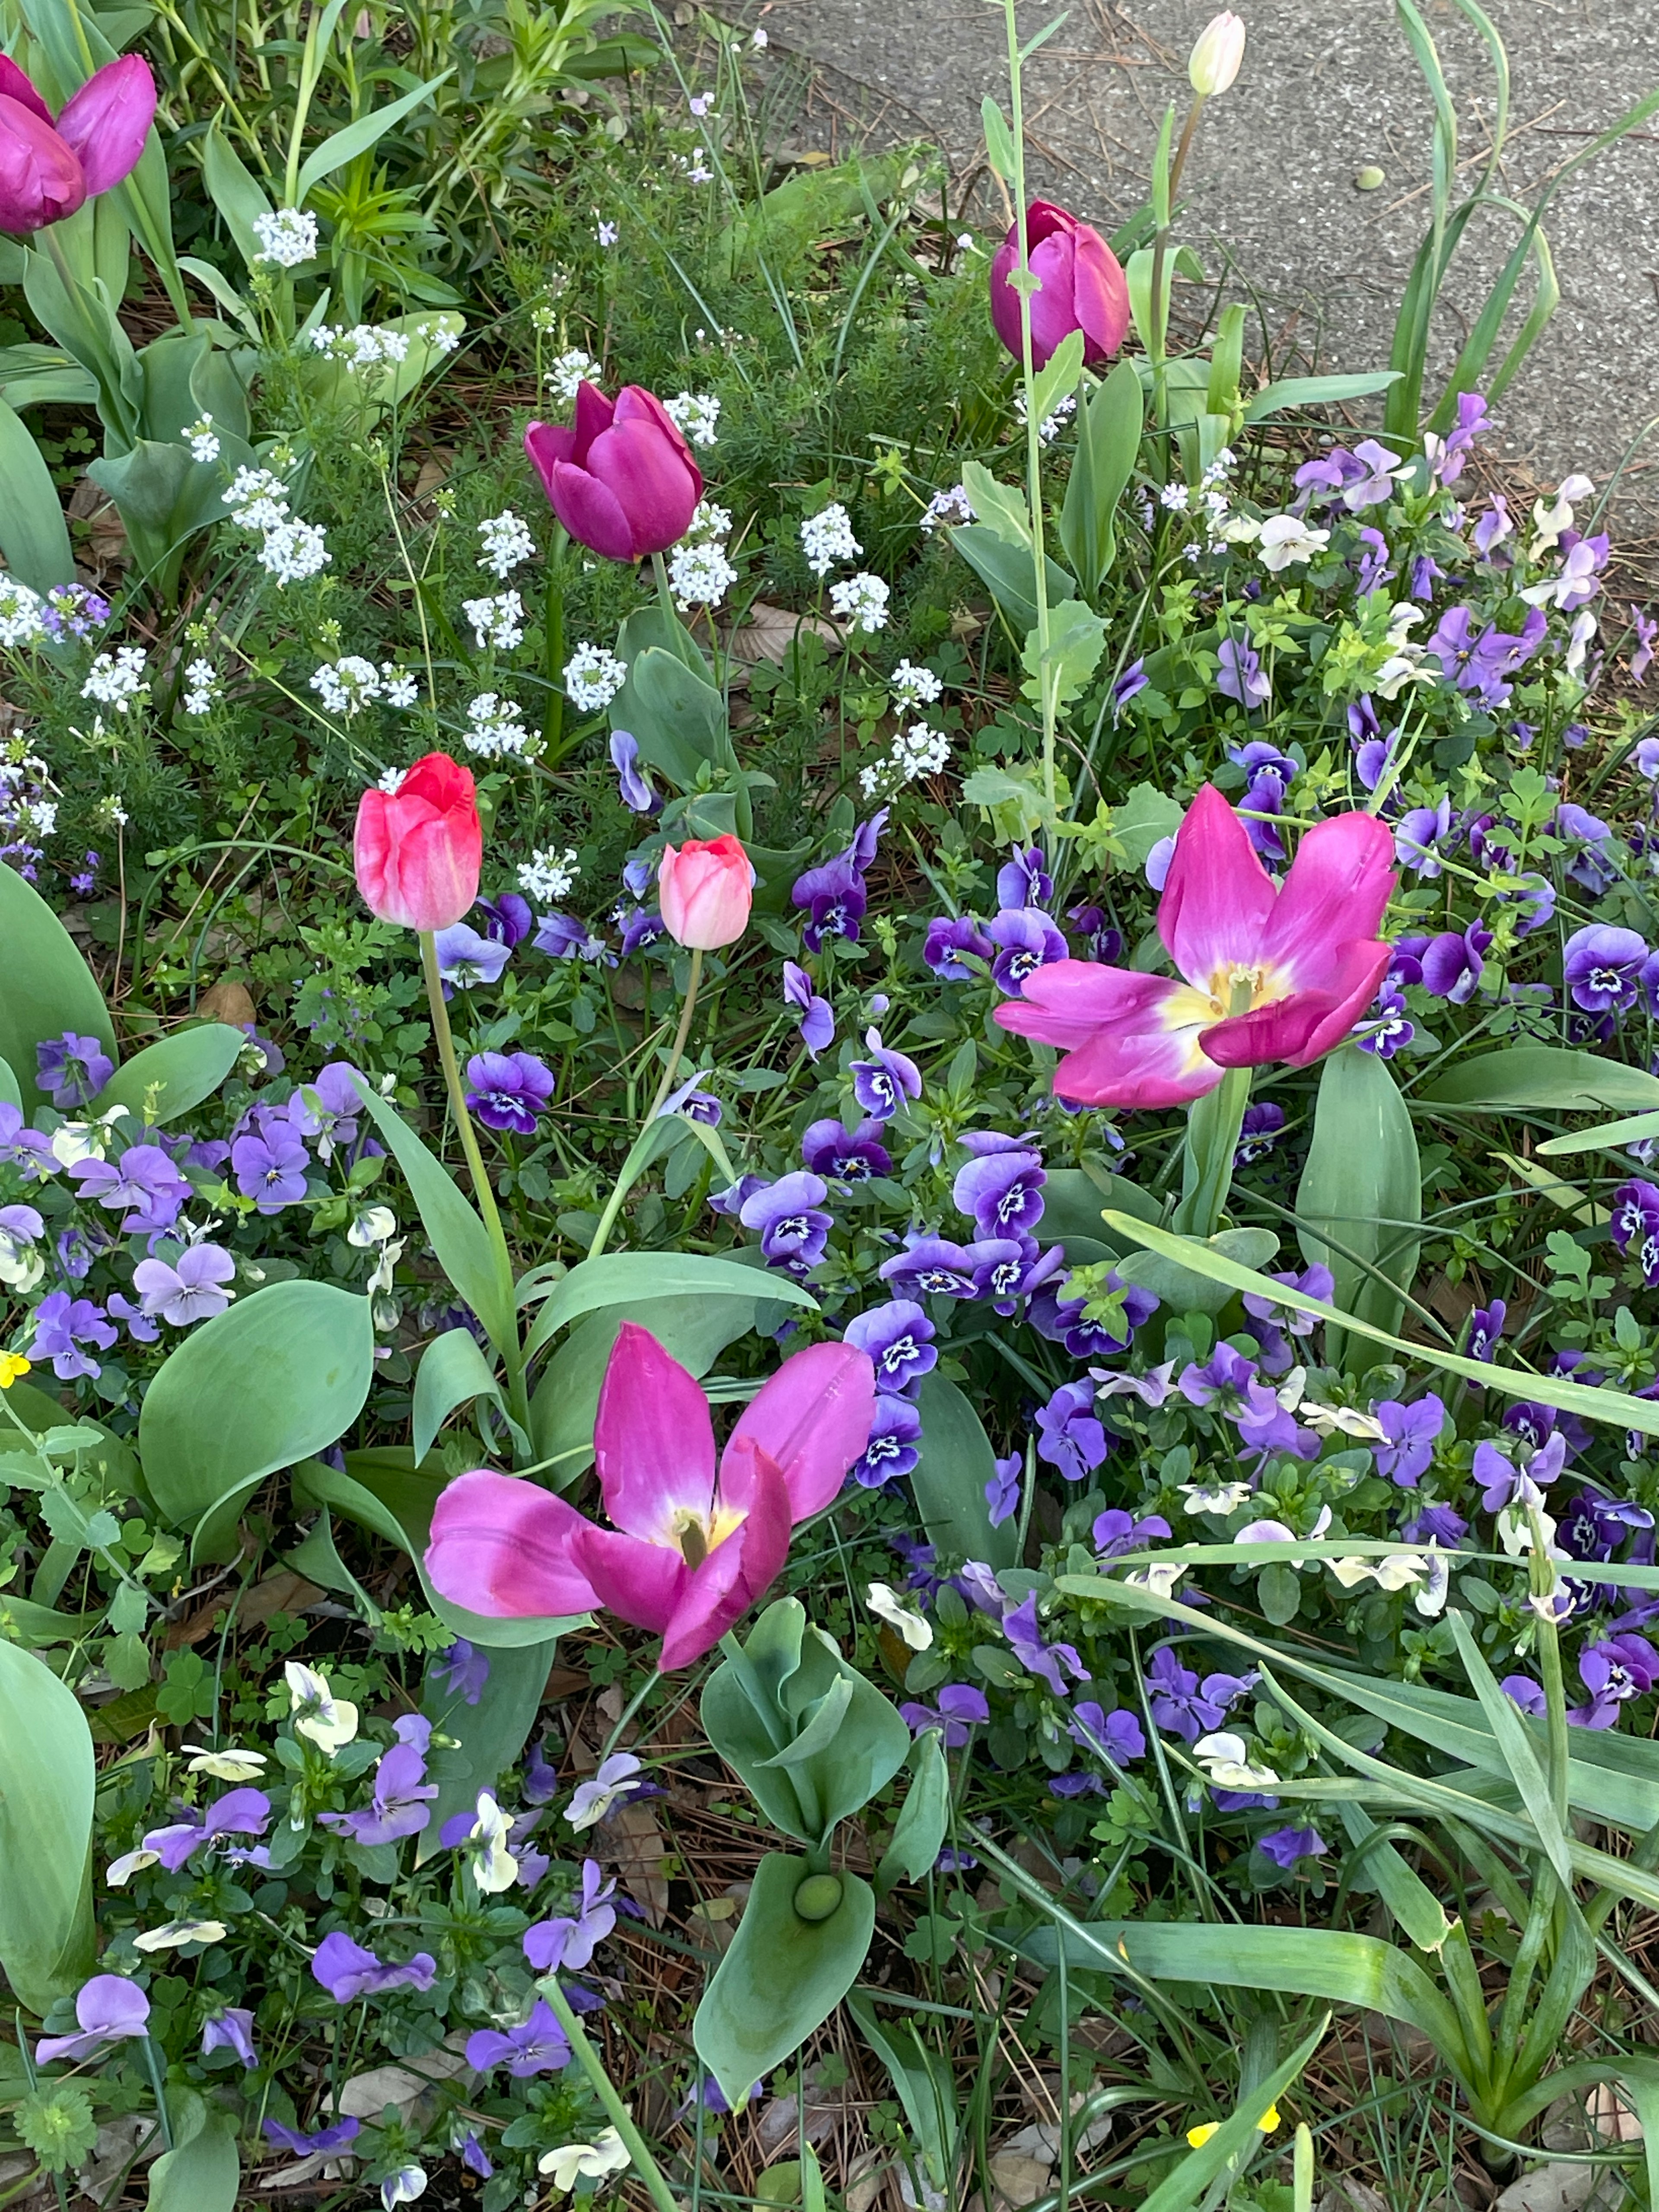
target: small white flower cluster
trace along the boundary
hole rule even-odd
[[[823,578],[836,563],[857,557],[863,550],[853,533],[850,520],[844,505],[835,501],[817,514],[804,520],[800,527],[800,539],[808,566],[815,575]]]
[[[14,820],[17,829],[26,836],[42,842],[55,832],[58,809],[57,802],[37,799],[21,802],[15,808]]]
[[[566,696],[580,712],[592,713],[605,710],[622,689],[628,674],[626,665],[610,650],[583,641],[562,670]]]
[[[738,572],[728,558],[724,544],[710,541],[699,544],[684,543],[672,555],[669,565],[670,581],[678,606],[684,611],[694,605],[718,606],[738,578]]]
[[[41,613],[42,599],[31,588],[11,578],[0,574],[0,647],[12,648],[33,643],[47,634]]]
[[[534,849],[531,860],[520,865],[516,875],[521,889],[532,901],[554,904],[568,896],[580,872],[575,848],[566,848],[562,854],[550,848]]]
[[[474,698],[468,707],[468,726],[462,734],[468,750],[484,758],[523,756],[533,749],[532,735],[520,718],[521,711],[515,702],[489,691]]]
[[[686,534],[689,540],[696,542],[723,541],[728,538],[732,526],[732,512],[704,498],[697,506]]]
[[[866,798],[892,790],[917,778],[942,772],[949,761],[950,744],[948,736],[920,721],[896,738],[884,760],[860,770],[860,783]]]
[[[331,561],[320,527],[290,518],[286,484],[269,470],[240,468],[222,498],[238,527],[262,532],[259,562],[281,585],[307,580]]]
[[[1039,424],[1039,437],[1042,444],[1051,444],[1068,418],[1075,411],[1076,398],[1075,393],[1064,396],[1056,404],[1053,410]],[[1022,390],[1016,396],[1016,413],[1022,424],[1027,420],[1027,404],[1025,392]]]
[[[260,263],[270,263],[285,269],[295,267],[315,257],[319,247],[319,221],[314,214],[287,208],[255,216],[252,227],[263,249],[254,258]]]
[[[219,457],[221,442],[215,430],[212,416],[204,412],[194,423],[186,427],[182,434],[191,451],[192,459],[198,463],[210,463]]]
[[[717,443],[717,424],[721,408],[721,401],[716,395],[684,392],[665,402],[665,411],[690,443],[700,447],[711,447]],[[693,177],[694,181],[707,180]]]
[[[360,655],[345,655],[335,662],[320,665],[311,678],[309,687],[319,693],[327,711],[349,720],[362,708],[378,699],[401,708],[416,704],[418,687],[414,674],[389,662],[377,665]]]
[[[499,594],[463,601],[463,611],[473,630],[477,648],[482,651],[490,647],[511,651],[522,641],[525,611],[520,593],[514,589]]]
[[[125,645],[112,653],[100,653],[91,664],[82,688],[81,696],[100,702],[123,714],[136,702],[148,696],[149,687],[145,675],[146,656],[143,648]]]
[[[941,679],[930,669],[915,665],[907,658],[901,660],[888,679],[890,692],[896,710],[902,713],[937,701],[941,697],[944,687]]]
[[[222,696],[222,687],[211,662],[199,656],[189,664],[185,672],[185,686],[181,702],[183,712],[188,716],[201,717],[209,714]]]
[[[477,531],[483,545],[477,563],[500,579],[504,580],[514,568],[535,555],[535,542],[527,524],[511,509],[479,522]]]
[[[453,326],[441,317],[434,317],[415,326],[413,336],[440,356],[447,355],[459,348],[461,335]]]
[[[855,630],[872,635],[887,627],[890,587],[883,580],[868,572],[860,572],[851,578],[831,586],[830,598],[832,611],[837,617],[850,622]]]
[[[406,359],[410,347],[410,334],[387,327],[361,324],[349,330],[323,324],[312,330],[310,341],[314,351],[344,363],[350,371],[400,362]]]
[[[920,526],[925,533],[941,526],[963,526],[975,520],[975,513],[964,486],[959,483],[952,487],[936,492],[930,500],[920,520]]]
[[[557,400],[563,405],[574,404],[580,384],[592,377],[599,366],[594,358],[580,349],[569,349],[557,356],[544,373],[544,380]]]

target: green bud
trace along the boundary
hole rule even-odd
[[[798,1886],[793,1897],[794,1910],[799,1917],[810,1923],[822,1922],[831,1917],[838,1908],[842,1899],[843,1885],[840,1877],[830,1873],[807,1875]]]

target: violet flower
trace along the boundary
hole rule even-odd
[[[1071,1482],[1079,1482],[1104,1462],[1109,1449],[1107,1433],[1094,1413],[1094,1389],[1091,1382],[1062,1383],[1035,1416],[1039,1435],[1036,1455]]]
[[[1659,1188],[1643,1181],[1633,1180],[1620,1186],[1614,1193],[1608,1229],[1613,1243],[1621,1255],[1635,1257],[1649,1288],[1659,1284]]]
[[[830,1002],[814,993],[811,978],[797,963],[784,962],[782,994],[785,1004],[802,1014],[799,1031],[803,1045],[813,1060],[834,1042],[836,1029]]]
[[[1288,1871],[1304,1857],[1328,1856],[1330,1848],[1316,1828],[1310,1826],[1298,1827],[1286,1826],[1257,1838],[1257,1847],[1283,1870]]]
[[[948,1751],[960,1749],[968,1742],[972,1724],[988,1725],[991,1716],[984,1693],[972,1686],[946,1684],[938,1692],[936,1708],[915,1702],[900,1705],[899,1712],[915,1735],[933,1728],[942,1730],[943,1747]]]
[[[38,1086],[49,1091],[53,1104],[62,1111],[90,1104],[101,1092],[114,1073],[114,1064],[96,1038],[65,1030],[58,1039],[40,1042],[35,1045]]]
[[[185,1245],[173,1265],[155,1258],[145,1258],[135,1267],[133,1282],[146,1316],[157,1316],[175,1327],[185,1328],[223,1312],[235,1294],[222,1286],[234,1279],[235,1266],[234,1255],[210,1243]]]
[[[1137,1717],[1126,1708],[1118,1707],[1108,1712],[1095,1700],[1079,1700],[1073,1705],[1067,1733],[1074,1742],[1101,1757],[1112,1765],[1119,1768],[1146,1755],[1146,1745],[1144,1732]]]
[[[1103,1562],[1111,1558],[1136,1553],[1151,1548],[1150,1540],[1159,1536],[1168,1540],[1173,1534],[1170,1526],[1161,1515],[1136,1517],[1122,1509],[1109,1509],[1096,1517],[1091,1528],[1091,1545],[1098,1560]]]
[[[1196,1673],[1183,1666],[1173,1647],[1164,1644],[1154,1650],[1144,1671],[1152,1717],[1157,1726],[1180,1735],[1190,1745],[1201,1735],[1219,1728],[1231,1705],[1248,1692],[1257,1679],[1254,1673],[1241,1678],[1218,1672],[1200,1679]]]
[[[237,1137],[231,1146],[231,1162],[240,1194],[256,1200],[256,1211],[262,1216],[275,1215],[289,1204],[301,1201],[307,1196],[307,1171],[310,1164],[306,1147],[298,1138],[271,1124],[264,1135],[251,1130]]]
[[[604,940],[592,935],[582,921],[557,913],[540,917],[533,943],[536,949],[554,958],[616,963]]]
[[[828,1189],[821,1177],[806,1171],[793,1171],[744,1200],[738,1217],[744,1226],[761,1232],[761,1248],[767,1261],[800,1274],[807,1272],[823,1259],[834,1218],[820,1206]]]
[[[1431,1393],[1410,1404],[1389,1400],[1376,1403],[1371,1410],[1386,1433],[1387,1442],[1371,1444],[1376,1474],[1402,1487],[1413,1488],[1432,1462],[1435,1443],[1443,1431],[1447,1417],[1446,1406]]]
[[[1578,1656],[1578,1672],[1590,1695],[1588,1705],[1569,1710],[1565,1717],[1572,1723],[1593,1729],[1606,1729],[1616,1725],[1620,1705],[1650,1691],[1659,1680],[1659,1653],[1639,1634],[1624,1632],[1584,1648]]]
[[[838,936],[856,942],[869,899],[863,875],[848,854],[842,854],[800,875],[792,887],[792,903],[805,911],[808,917],[801,929],[803,945],[814,956],[822,951],[824,938]]]
[[[891,1175],[891,1157],[879,1140],[882,1123],[869,1118],[851,1132],[836,1120],[823,1120],[811,1123],[803,1135],[801,1147],[805,1165],[814,1174],[837,1183],[857,1184]]]
[[[1567,941],[1563,951],[1563,979],[1576,1006],[1594,1013],[1623,1012],[1634,1005],[1644,969],[1650,957],[1648,946],[1637,931],[1595,924],[1576,930]]]
[[[941,981],[967,981],[974,980],[977,971],[966,964],[962,956],[968,953],[988,963],[997,950],[978,921],[971,915],[957,917],[936,917],[929,921],[923,951],[924,961],[936,979]]]
[[[1456,1549],[1468,1532],[1468,1522],[1450,1506],[1431,1504],[1419,1506],[1413,1516],[1401,1524],[1398,1532],[1401,1541],[1415,1544],[1433,1544],[1443,1549]]]
[[[423,1753],[410,1742],[398,1742],[384,1754],[376,1766],[370,1806],[355,1812],[319,1814],[319,1822],[347,1836],[356,1844],[368,1848],[393,1843],[424,1831],[432,1819],[429,1802],[439,1796],[438,1785],[427,1783]]]
[[[61,2057],[80,2059],[99,2055],[118,2041],[146,2036],[150,2011],[149,2001],[143,1990],[121,1975],[107,1973],[94,1976],[82,1984],[76,1997],[76,2015],[80,2027],[76,2033],[42,2039],[35,2045],[34,2062],[38,2067]]]
[[[533,913],[527,901],[518,893],[506,891],[492,901],[479,897],[475,909],[483,919],[483,934],[514,949],[530,935],[535,927]]]
[[[498,982],[511,958],[513,947],[494,938],[483,935],[464,922],[457,922],[436,933],[434,941],[442,983],[454,989],[469,990],[480,983],[490,987]]]
[[[1002,990],[1014,997],[1022,996],[1025,981],[1048,963],[1068,959],[1069,949],[1063,933],[1045,913],[1035,907],[1000,912],[986,927],[985,934],[997,949],[992,961],[992,978]]]
[[[915,1063],[906,1055],[884,1046],[879,1031],[872,1027],[866,1031],[866,1046],[872,1057],[866,1060],[854,1060],[850,1066],[855,1099],[866,1115],[881,1122],[893,1118],[906,1098],[915,1100],[922,1097],[922,1079]]]
[[[1492,941],[1492,933],[1477,921],[1470,922],[1464,932],[1443,932],[1431,938],[1422,956],[1423,985],[1432,995],[1456,1005],[1466,1005],[1474,995],[1484,972],[1484,954]]]
[[[936,1236],[922,1235],[878,1267],[878,1275],[902,1297],[914,1299],[933,1295],[972,1300],[982,1295],[985,1274],[998,1261],[1009,1255],[1002,1249],[1005,1242],[1016,1257],[1019,1249],[1009,1240],[994,1240],[963,1246]]]
[[[1023,851],[1018,848],[999,871],[996,880],[996,894],[1000,908],[1006,909],[1045,906],[1053,896],[1053,879],[1048,872],[1046,857],[1041,848],[1035,846]]]
[[[510,2077],[525,2080],[542,2073],[560,2070],[570,2062],[571,2048],[565,2032],[544,1999],[538,1998],[526,2020],[507,2032],[481,2029],[470,2035],[465,2048],[466,2063],[477,2072],[487,2072],[504,2063]]]
[[[1032,1299],[1027,1314],[1031,1325],[1047,1340],[1062,1344],[1076,1360],[1118,1356],[1130,1348],[1135,1334],[1157,1310],[1159,1302],[1154,1294],[1135,1285],[1125,1285],[1114,1269],[1106,1277],[1106,1289],[1122,1293],[1123,1335],[1114,1335],[1103,1322],[1085,1319],[1085,1297],[1062,1297],[1058,1285],[1048,1281]]]
[[[487,1652],[478,1650],[469,1640],[459,1637],[435,1655],[431,1662],[432,1677],[447,1695],[461,1698],[469,1707],[477,1706],[489,1677],[491,1662]]]
[[[540,1115],[549,1109],[555,1091],[555,1076],[538,1057],[526,1052],[501,1053],[491,1051],[471,1055],[466,1063],[466,1106],[488,1128],[528,1136],[535,1134]]]
[[[934,1327],[921,1306],[911,1299],[896,1299],[854,1317],[843,1330],[843,1340],[866,1352],[874,1365],[878,1391],[903,1395],[938,1364],[939,1354],[933,1344]]]
[[[973,1219],[977,1235],[983,1238],[1031,1234],[1043,1214],[1044,1202],[1041,1189],[1047,1178],[1040,1154],[1033,1150],[1001,1150],[971,1158],[956,1175],[952,1188],[953,1201],[958,1210]]]
[[[83,1197],[94,1199],[108,1212],[127,1210],[119,1225],[124,1235],[168,1230],[193,1194],[191,1186],[179,1172],[169,1156],[157,1144],[130,1145],[118,1160],[89,1158],[75,1163],[69,1171]]]
[[[574,1913],[536,1923],[525,1931],[521,1943],[527,1960],[537,1972],[580,1971],[589,1966],[597,1945],[613,1932],[617,1912],[611,1901],[616,1891],[616,1881],[604,1881],[599,1864],[589,1857],[583,1862],[580,1888]]]
[[[618,794],[623,805],[636,814],[647,815],[659,811],[663,802],[640,765],[640,749],[633,734],[618,728],[611,732],[608,747],[610,760],[618,776]]]
[[[335,2151],[354,2141],[361,2131],[362,2122],[355,2117],[348,2117],[307,2135],[267,2117],[262,2123],[262,2131],[268,2141],[299,2157],[308,2157]]]
[[[58,1380],[70,1380],[82,1376],[95,1379],[102,1370],[83,1346],[106,1352],[118,1343],[118,1333],[105,1318],[103,1309],[91,1300],[72,1299],[67,1291],[56,1291],[41,1299],[33,1309],[30,1356],[37,1360],[51,1359]]]
[[[1004,1610],[1001,1625],[1018,1662],[1029,1672],[1044,1681],[1057,1698],[1068,1695],[1066,1675],[1075,1683],[1091,1680],[1074,1648],[1066,1644],[1044,1644],[1042,1640],[1036,1616],[1036,1594],[1033,1590],[1019,1606]]]
[[[1507,1310],[1505,1301],[1495,1297],[1486,1309],[1475,1309],[1471,1315],[1468,1334],[1463,1349],[1466,1356],[1471,1359],[1489,1363],[1494,1358],[1505,1322]]]
[[[1267,701],[1271,696],[1271,682],[1261,672],[1259,656],[1252,647],[1229,636],[1222,639],[1218,648],[1218,668],[1216,681],[1216,690],[1243,705],[1247,712]]]
[[[1270,1156],[1285,1126],[1285,1117],[1283,1109],[1269,1100],[1251,1104],[1246,1107],[1241,1125],[1240,1140],[1235,1149],[1233,1164],[1236,1170],[1254,1164]]]
[[[207,2018],[204,2022],[200,2049],[204,2059],[217,2049],[225,2048],[233,2051],[246,2069],[257,2066],[259,2059],[252,2040],[253,2011],[246,2008],[226,2007],[219,2013]]]
[[[325,1937],[313,1955],[310,1967],[314,1978],[337,2004],[345,2005],[362,1998],[407,1987],[423,1992],[430,1989],[436,1974],[436,1961],[430,1954],[419,1951],[404,1965],[386,1965],[373,1951],[357,1944],[338,1929]]]
[[[862,1487],[876,1489],[913,1472],[920,1459],[921,1416],[908,1400],[889,1394],[876,1396],[872,1419],[865,1449],[848,1471],[848,1480]]]
[[[1022,1498],[1022,1485],[1020,1480],[1023,1465],[1021,1455],[1017,1452],[1006,1457],[994,1459],[994,1477],[983,1488],[992,1528],[1003,1526],[1018,1514]]]

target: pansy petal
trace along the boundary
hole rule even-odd
[[[1359,939],[1375,939],[1395,881],[1394,836],[1380,819],[1364,811],[1352,811],[1316,824],[1303,836],[1260,947],[1264,964],[1285,971],[1295,982],[1317,989],[1329,988],[1326,971],[1333,946]]]
[[[711,1415],[701,1386],[649,1332],[631,1322],[623,1322],[611,1354],[599,1397],[594,1433],[595,1452],[606,1515],[616,1528],[659,1545],[676,1544],[676,1512],[689,1513],[700,1522],[708,1520],[714,1485],[715,1452]]]
[[[672,1617],[690,1571],[679,1551],[585,1522],[575,1552],[602,1607],[638,1626],[661,1632]]]
[[[592,1589],[575,1561],[572,1541],[588,1524],[570,1504],[529,1481],[481,1471],[463,1474],[441,1494],[434,1511],[425,1566],[434,1588],[453,1602],[494,1618],[558,1617],[588,1612],[597,1601]]]
[[[1252,846],[1246,828],[1215,786],[1206,784],[1198,793],[1176,833],[1174,853],[1158,908],[1158,930],[1179,972],[1195,986],[1209,989],[1213,975],[1234,966],[1254,967],[1261,957],[1261,945],[1275,911],[1275,890]]]
[[[1219,1067],[1247,1066],[1279,1060],[1297,1066],[1308,1065],[1340,1043],[1370,1004],[1392,954],[1388,945],[1363,941],[1327,949],[1323,964],[1327,988],[1297,992],[1249,1014],[1215,1024],[1202,1033],[1202,1051]]]
[[[737,1424],[720,1462],[721,1503],[749,1512],[754,1510],[750,1492],[756,1447],[780,1470],[794,1521],[819,1511],[837,1495],[848,1470],[866,1449],[875,1408],[874,1370],[868,1354],[851,1345],[826,1343],[808,1347],[787,1359],[750,1404]]]

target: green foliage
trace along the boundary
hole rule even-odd
[[[95,1953],[90,1853],[94,1786],[93,1748],[86,1719],[75,1696],[40,1659],[9,1644],[0,1643],[0,1966],[21,2002],[43,2014],[55,1998],[75,1989],[89,1971]]]
[[[33,2090],[16,2103],[11,2122],[21,2142],[34,2154],[46,2171],[58,2175],[80,2164],[92,2150],[99,2134],[90,2100],[84,2087],[72,2081],[56,2081],[41,2090]]]

